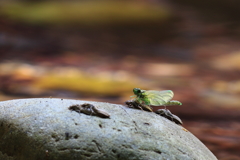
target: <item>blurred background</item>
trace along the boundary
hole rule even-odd
[[[182,102],[183,106],[171,106],[167,108],[182,119],[184,127],[196,136],[221,160],[236,160],[240,159],[240,40],[240,0],[203,0],[199,1],[185,0],[90,0],[86,1],[80,0],[71,1],[61,0],[50,1],[38,0],[0,0],[0,101],[22,98],[29,98],[48,97],[87,100],[122,104],[133,95],[132,89],[136,87],[148,90],[173,90],[175,94],[174,99]],[[160,108],[155,106],[154,111]]]

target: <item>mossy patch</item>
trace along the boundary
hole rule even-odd
[[[138,86],[141,84],[138,84],[137,80],[131,79],[125,81],[121,81],[102,77],[91,76],[87,75],[78,75],[66,76],[54,74],[47,74],[42,77],[33,84],[35,88],[36,87],[43,89],[64,90],[68,90],[81,93],[81,94],[85,94],[87,95],[92,94],[106,96],[106,95],[117,96],[124,95],[129,93],[132,92],[132,87],[133,89],[136,85]]]
[[[170,16],[170,11],[165,7],[158,5],[153,5],[146,3],[141,2],[106,1],[88,1],[82,2],[76,1],[78,2],[49,2],[27,3],[20,3],[18,2],[2,5],[1,12],[5,15],[12,19],[22,22],[33,24],[46,24],[57,25],[61,24],[68,25],[79,25],[84,26],[103,25],[107,25],[111,24],[120,25],[132,24],[141,22],[146,23],[154,21],[159,22],[168,19]]]

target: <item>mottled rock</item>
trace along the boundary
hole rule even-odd
[[[131,159],[138,160],[216,160],[216,157],[192,134],[182,127],[169,120],[154,113],[130,108],[120,105],[98,102],[91,102],[76,100],[45,98],[37,99],[24,99],[5,101],[0,102],[0,156],[1,160],[86,160],[84,159],[95,160],[129,160]],[[110,114],[110,118],[102,118],[95,115],[89,115],[69,110],[70,105],[89,103],[106,113]]]

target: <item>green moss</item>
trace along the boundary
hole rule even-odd
[[[49,74],[44,76],[38,80],[33,84],[35,88],[36,87],[44,89],[51,89],[55,90],[59,89],[64,90],[68,90],[72,91],[86,94],[107,95],[115,96],[124,95],[132,92],[132,88],[133,88],[137,86],[142,86],[135,81],[137,80],[128,80],[122,81],[114,80],[102,77],[99,78],[94,76],[80,75],[69,76],[65,76],[53,74]]]
[[[137,2],[133,2],[111,1],[96,1],[92,2],[85,1],[87,2],[50,2],[28,3],[11,3],[2,5],[0,12],[5,15],[12,19],[27,23],[34,24],[51,24],[55,25],[57,24],[78,25],[80,24],[89,26],[93,25],[120,24],[129,24],[142,22],[143,23],[164,21],[170,17],[170,12],[165,7],[157,5],[150,5],[146,3]]]

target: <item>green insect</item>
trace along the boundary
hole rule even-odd
[[[133,100],[137,102],[135,103],[141,104],[145,104],[146,107],[146,104],[148,108],[146,109],[153,110],[150,107],[150,105],[155,106],[165,106],[178,105],[182,105],[182,103],[178,101],[174,100],[170,100],[173,98],[174,94],[171,90],[156,91],[154,90],[142,90],[139,88],[134,88],[133,91],[136,97],[136,98]]]

